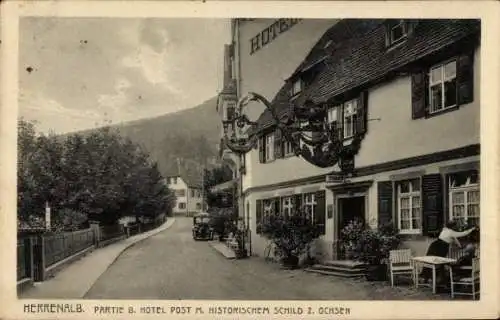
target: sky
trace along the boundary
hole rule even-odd
[[[19,49],[19,116],[36,122],[38,131],[62,133],[101,126],[106,122],[117,123],[152,117],[193,107],[215,96],[222,86],[223,64],[223,45],[229,41],[229,19],[175,18],[80,18],[28,17],[20,20]]]

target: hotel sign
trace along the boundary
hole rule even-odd
[[[325,181],[327,184],[332,183],[344,183],[346,180],[346,178],[344,174],[339,172],[340,173],[334,173],[326,175],[326,181]]]
[[[250,55],[254,54],[257,51],[271,42],[281,34],[287,31],[303,19],[284,19],[282,18],[277,20],[252,38],[250,40]]]

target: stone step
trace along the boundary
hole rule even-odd
[[[336,266],[346,268],[363,268],[367,265],[361,262],[350,260],[330,260],[322,263],[323,265]]]
[[[351,268],[343,266],[332,265],[320,264],[316,264],[311,267],[311,269],[315,269],[319,270],[330,271],[338,272],[351,273],[364,272],[366,268],[364,267],[359,267]]]
[[[366,276],[364,272],[349,273],[332,271],[321,270],[312,268],[306,268],[308,269],[304,269],[304,271],[312,273],[315,273],[324,275],[340,277],[349,278],[354,278]]]
[[[211,242],[210,245],[213,248],[221,254],[226,258],[229,259],[236,259],[236,255],[234,251],[227,247],[225,243],[215,242]]]

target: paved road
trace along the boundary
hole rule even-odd
[[[207,299],[230,300],[234,299],[255,300],[295,300],[310,299],[314,300],[405,299],[423,299],[436,298],[420,292],[413,292],[404,287],[395,290],[386,285],[369,283],[363,280],[357,281],[321,276],[298,270],[289,271],[280,269],[277,264],[267,263],[260,258],[254,258],[243,260],[227,260],[205,242],[194,242],[191,237],[191,219],[178,218],[172,227],[135,245],[124,252],[117,260],[98,280],[87,294],[86,299]]]

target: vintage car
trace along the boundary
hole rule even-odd
[[[192,235],[194,240],[213,240],[214,234],[213,229],[210,223],[210,217],[208,213],[201,213],[193,216],[193,222]]]

